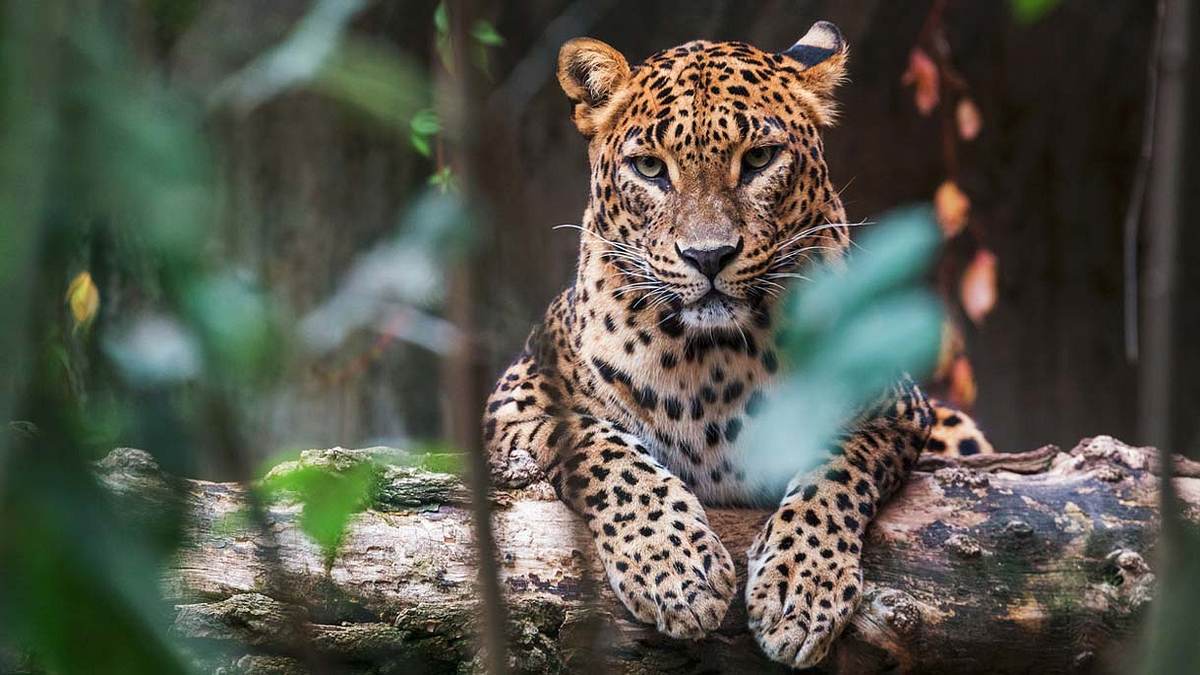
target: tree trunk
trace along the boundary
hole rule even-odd
[[[825,667],[830,672],[1098,672],[1114,666],[1113,656],[1128,646],[1155,584],[1149,565],[1157,537],[1156,455],[1152,448],[1133,448],[1105,436],[1085,440],[1068,454],[1050,446],[1026,453],[947,460],[929,456],[870,528],[864,561],[866,591],[862,607]],[[245,520],[242,485],[177,479],[163,475],[145,452],[119,448],[99,464],[102,479],[115,492],[150,507],[183,485],[190,509],[185,546],[165,581],[167,597],[179,606],[174,630],[197,646],[197,660],[206,668],[226,667],[226,672],[302,672],[296,645],[305,640],[333,672],[455,672],[480,667],[473,631],[478,622],[475,557],[467,492],[456,477],[392,463],[413,458],[389,449],[349,450],[314,450],[271,471],[276,476],[309,466],[339,473],[367,461],[374,467],[378,489],[370,509],[354,515],[336,555],[327,555],[299,529],[300,504],[278,500],[266,514],[283,578],[272,577],[264,540]],[[774,669],[745,630],[745,606],[738,600],[718,633],[698,643],[671,640],[631,620],[609,589],[578,522],[543,483],[522,490],[493,492],[494,526],[509,614],[510,665],[515,672],[574,671],[603,664],[618,672],[762,672]],[[744,571],[744,554],[766,511],[709,509],[710,520]],[[1200,464],[1178,460],[1175,482],[1190,521],[1200,521]]]

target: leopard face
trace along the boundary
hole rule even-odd
[[[599,270],[632,302],[669,309],[684,328],[694,331],[741,330],[767,324],[773,303],[803,263],[815,258],[836,258],[847,243],[842,207],[827,173],[819,129],[833,121],[832,89],[843,76],[846,50],[835,28],[827,24],[809,42],[782,53],[770,53],[740,42],[693,42],[656,54],[631,70],[621,55],[604,43],[584,38],[568,44],[560,54],[559,79],[573,103],[573,119],[590,141],[591,185],[583,256],[602,260]]]

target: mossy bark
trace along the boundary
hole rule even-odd
[[[852,626],[823,668],[830,672],[1096,672],[1112,667],[1131,641],[1155,586],[1151,566],[1157,534],[1157,456],[1152,449],[1131,447],[1100,436],[1064,453],[1051,446],[1027,453],[951,461],[929,457],[869,530],[864,562],[867,592]],[[476,645],[476,556],[465,492],[455,477],[397,464],[405,456],[384,449],[309,451],[300,461],[276,467],[274,474],[311,466],[339,472],[370,461],[379,483],[376,504],[355,516],[332,562],[298,529],[299,504],[278,500],[265,512],[270,537],[244,518],[246,486],[169,478],[141,451],[119,449],[98,465],[104,482],[126,498],[162,499],[173,487],[186,489],[189,512],[186,544],[165,579],[166,595],[179,606],[175,630],[192,644],[202,665],[232,672],[301,672],[315,668],[340,672],[472,672],[482,664]],[[579,523],[545,485],[493,493],[497,559],[509,606],[510,660],[515,672],[574,672],[596,669],[630,673],[765,672],[781,670],[765,660],[746,631],[744,606],[737,602],[718,633],[696,643],[671,640],[633,621],[610,592]],[[744,553],[766,512],[713,508],[709,519],[744,568]],[[1200,466],[1180,461],[1176,481],[1189,521],[1200,522]]]

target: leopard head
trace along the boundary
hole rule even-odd
[[[812,259],[836,259],[848,241],[841,202],[826,173],[820,130],[834,121],[833,90],[844,77],[848,50],[836,26],[819,21],[792,47],[780,53],[766,52],[745,43],[695,41],[655,54],[633,69],[618,51],[597,39],[578,38],[563,45],[558,60],[558,80],[572,103],[572,120],[589,142],[591,188],[581,247],[581,270],[590,259],[629,303],[667,307],[684,327],[695,331],[768,325],[772,302]]]

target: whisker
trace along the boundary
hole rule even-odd
[[[575,229],[587,234],[618,249],[622,249],[634,253],[640,253],[637,248],[629,244],[618,242],[608,239],[593,231],[576,224],[560,224],[551,229],[563,229],[561,228]]]
[[[763,276],[773,279],[776,278],[793,278],[800,279],[806,281],[812,281],[809,277],[802,275],[794,273],[770,273]]]

